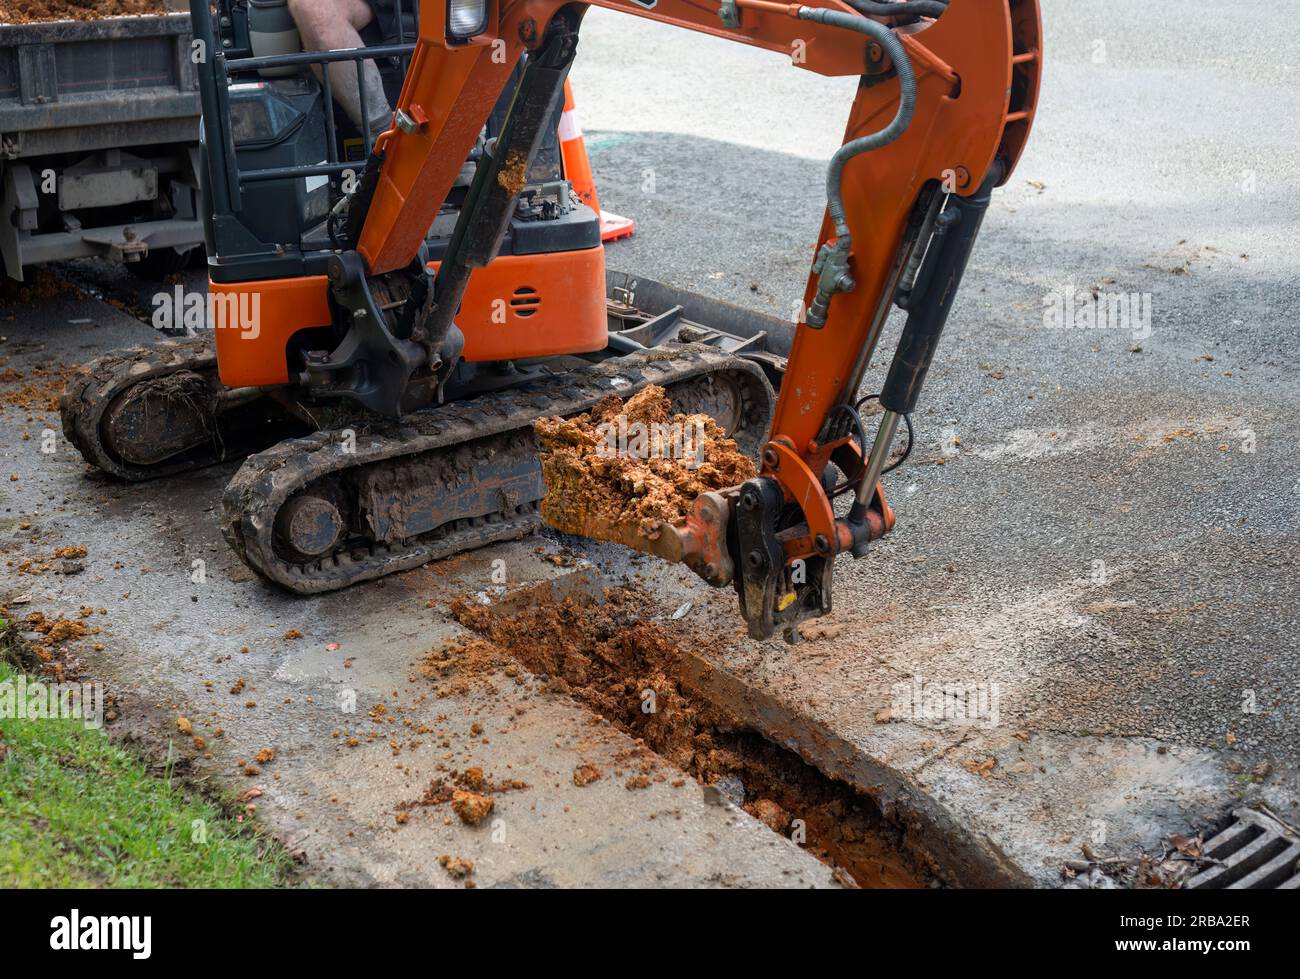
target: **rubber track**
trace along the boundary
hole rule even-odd
[[[102,439],[101,428],[104,415],[117,397],[129,388],[144,381],[188,370],[201,375],[210,372],[214,383],[217,364],[214,349],[202,338],[135,348],[95,358],[68,381],[60,400],[60,410],[64,434],[89,463],[110,474],[131,481],[147,480],[203,467],[224,459],[223,447],[214,442],[210,452],[175,462],[164,462],[150,466],[139,466],[124,461],[113,455]]]
[[[613,359],[499,392],[425,411],[397,423],[384,423],[355,435],[355,451],[345,451],[349,440],[343,431],[322,432],[282,442],[246,459],[229,484],[223,498],[223,535],[242,560],[264,577],[297,594],[321,593],[412,568],[453,554],[503,540],[520,538],[538,529],[542,522],[535,503],[527,503],[509,512],[456,521],[409,542],[347,544],[326,558],[306,564],[289,561],[277,554],[273,538],[276,513],[294,494],[327,475],[407,455],[423,454],[530,427],[539,416],[570,416],[588,410],[610,392],[626,397],[652,383],[670,389],[709,376],[729,375],[742,389],[742,418],[734,435],[741,450],[755,456],[768,432],[776,395],[758,364],[702,344],[666,344],[647,351]]]

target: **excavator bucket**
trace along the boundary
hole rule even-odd
[[[615,543],[689,567],[713,584],[726,584],[733,571],[725,540],[730,512],[741,484],[757,475],[757,451],[768,431],[729,417],[726,405],[744,406],[746,399],[728,391],[676,387],[672,396],[653,383],[624,398],[615,390],[586,412],[566,418],[552,416],[537,420],[534,429],[540,446],[545,494],[539,506],[543,522],[565,533]],[[749,361],[774,388],[780,387],[794,324],[614,270],[607,275],[611,345],[655,347],[670,341],[711,346]],[[743,432],[741,445],[726,433]]]

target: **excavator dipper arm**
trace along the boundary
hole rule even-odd
[[[1030,131],[1042,65],[1039,0],[908,0],[901,2],[814,0],[802,5],[756,0],[593,0],[592,4],[785,54],[793,66],[829,76],[860,76],[842,147],[833,157],[827,175],[827,205],[779,400],[758,477],[722,494],[707,494],[660,548],[716,585],[734,584],[751,634],[764,638],[780,628],[792,639],[800,619],[830,610],[830,567],[837,553],[861,555],[895,520],[878,481],[899,423],[913,408],[994,187],[1008,179]],[[527,51],[526,71],[489,165],[480,167],[414,339],[434,353],[446,336],[470,272],[493,259],[537,141],[567,75],[586,5],[549,0],[488,0],[472,35],[453,37],[469,0],[421,0],[420,35],[391,129],[378,139],[356,214],[361,220],[356,249],[371,277],[403,268],[418,258],[424,236],[517,61]],[[873,445],[863,427],[858,390],[891,306],[898,304],[909,316],[880,400],[884,411]],[[856,500],[846,516],[836,516],[832,499],[851,490]],[[828,478],[833,464],[847,477],[840,487]]]

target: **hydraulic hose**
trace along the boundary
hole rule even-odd
[[[879,131],[847,142],[832,157],[827,176],[828,210],[835,226],[837,239],[848,239],[849,233],[840,187],[843,170],[848,161],[861,154],[886,146],[903,134],[912,119],[916,101],[916,82],[912,65],[902,44],[892,30],[864,16],[856,16],[840,11],[803,6],[799,8],[798,18],[863,33],[880,44],[893,63],[900,82],[900,98],[896,114],[889,124]],[[897,4],[878,4],[884,7],[902,6]]]
[[[937,18],[947,9],[948,0],[905,0],[905,2],[880,2],[880,0],[844,0],[852,7],[865,15],[879,16],[916,15]]]
[[[818,330],[826,324],[831,297],[837,292],[850,291],[856,287],[848,267],[851,239],[841,191],[841,184],[844,167],[853,157],[889,145],[906,130],[913,116],[916,100],[916,79],[910,60],[902,43],[891,29],[866,16],[821,8],[801,6],[797,9],[797,18],[861,33],[878,43],[893,63],[900,85],[899,105],[894,118],[881,130],[845,143],[832,157],[827,172],[827,208],[835,229],[836,240],[833,246],[824,245],[813,266],[818,276],[817,290],[803,320],[810,327]],[[902,6],[897,4],[883,4],[889,7]]]

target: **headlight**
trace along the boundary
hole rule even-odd
[[[487,28],[488,0],[448,0],[447,13],[447,34],[450,39],[463,40],[468,39],[483,32]]]

